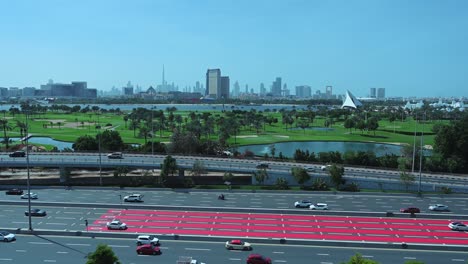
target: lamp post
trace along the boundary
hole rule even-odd
[[[417,121],[415,122],[414,133],[413,151],[412,167],[412,173],[414,173],[415,159],[416,143],[416,123],[418,121],[414,120]]]
[[[98,136],[98,143],[99,159],[99,183],[101,187],[103,185],[102,178],[102,167],[101,150],[101,133],[99,133]]]
[[[27,111],[25,112],[26,118],[25,124],[26,126],[26,158],[27,178],[27,184],[28,204],[28,218],[29,230],[31,231],[33,230],[32,226],[31,209],[31,204],[30,185],[30,178],[29,159],[29,145],[28,141],[29,139],[28,120],[28,113]]]
[[[426,119],[426,112],[424,112],[424,119],[422,123],[421,135],[420,142],[421,145],[420,150],[420,156],[419,173],[419,181],[418,190],[418,194],[421,195],[421,189],[422,171],[422,166],[423,148],[423,143],[424,127],[424,123]]]
[[[152,106],[151,109],[151,126],[152,142],[152,155],[154,155],[154,124],[153,120],[154,116],[154,106]]]

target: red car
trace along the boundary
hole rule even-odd
[[[160,248],[156,246],[154,246],[150,244],[145,244],[140,246],[139,247],[138,245],[136,250],[137,254],[148,255],[160,255],[161,253]]]
[[[272,262],[270,258],[263,256],[259,254],[250,254],[247,259],[246,263],[249,264],[271,264]]]
[[[400,209],[400,212],[403,213],[420,213],[420,209],[415,207],[407,207],[409,208],[404,208]]]

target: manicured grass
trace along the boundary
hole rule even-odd
[[[231,136],[228,141],[231,145],[271,144],[276,142],[299,141],[353,141],[406,144],[413,144],[414,138],[412,134],[416,128],[418,132],[423,129],[426,134],[431,133],[432,128],[438,121],[424,123],[424,126],[417,124],[410,118],[405,121],[398,120],[392,123],[386,120],[379,121],[379,128],[375,133],[356,130],[345,129],[342,121],[335,122],[331,127],[332,131],[324,131],[308,129],[292,129],[281,123],[281,114],[277,112],[263,113],[275,117],[280,121],[271,125],[266,124],[258,133],[254,128],[242,128],[237,137]],[[124,116],[113,113],[76,113],[70,114],[49,112],[45,114],[36,115],[29,117],[30,135],[49,137],[57,140],[73,142],[80,136],[87,135],[93,136],[107,129],[112,129],[119,132],[124,142],[129,144],[133,143],[144,144],[144,138],[138,136],[139,130],[135,131],[128,129],[130,122],[125,123]],[[7,132],[9,137],[19,137],[19,130],[16,126],[16,119],[25,123],[25,116],[21,114],[13,116],[6,114],[6,118],[11,129]],[[155,130],[155,141],[166,142],[170,141],[171,132],[166,130],[161,133]],[[324,127],[325,118],[318,116],[310,126],[317,128]],[[424,135],[424,145],[434,145],[434,135]],[[182,115],[185,121],[190,112],[177,111],[173,114]],[[221,115],[223,113],[210,111],[214,115]],[[216,141],[217,133],[210,138]],[[407,136],[398,132],[407,132]],[[4,136],[2,130],[0,136]],[[111,126],[104,126],[111,123]],[[100,125],[100,129],[95,126]]]

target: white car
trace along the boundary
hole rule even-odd
[[[306,208],[310,207],[311,204],[312,206],[312,202],[308,200],[299,200],[301,201],[296,201],[294,204],[295,207],[298,208]]]
[[[145,244],[150,244],[155,246],[159,246],[160,244],[159,239],[152,235],[140,235],[137,237],[136,244],[139,246]]]
[[[449,224],[448,227],[453,230],[460,231],[468,231],[468,226],[464,224],[461,222],[453,222]]]
[[[38,199],[38,195],[35,193],[26,193],[22,195],[21,194],[21,199]]]
[[[309,206],[309,209],[314,210],[328,210],[328,205],[324,203],[316,203],[318,204],[313,204]]]
[[[435,205],[430,205],[428,209],[432,211],[448,211],[448,206],[441,204],[433,204]]]
[[[324,171],[328,170],[331,166],[332,165],[324,165],[326,166],[321,166],[321,170]]]
[[[251,244],[250,243],[239,240],[232,240],[226,242],[225,247],[230,250],[236,249],[237,250],[252,250]]]
[[[110,222],[107,222],[106,227],[107,225],[107,229],[112,230],[126,230],[128,228],[126,224],[118,220],[114,220]]]
[[[120,152],[114,152],[109,154],[106,156],[110,159],[122,159],[123,157],[122,153]]]
[[[314,167],[305,167],[304,169],[308,172],[315,172],[316,171]]]
[[[142,197],[143,199],[143,195],[139,194],[134,194],[126,196],[123,198],[124,202],[143,202]]]
[[[15,241],[16,239],[15,235],[6,231],[0,231],[0,241],[8,242]]]

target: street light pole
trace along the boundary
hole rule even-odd
[[[31,209],[31,197],[30,192],[31,194],[30,185],[30,177],[29,158],[29,144],[28,142],[29,138],[28,119],[28,113],[27,111],[25,112],[26,118],[26,123],[25,121],[26,129],[26,158],[27,178],[27,184],[28,204],[28,218],[29,230],[31,231],[33,230],[32,226]]]
[[[424,123],[426,119],[426,112],[424,112],[424,119],[422,123],[421,137],[420,142],[421,145],[420,150],[420,156],[419,173],[419,178],[418,193],[421,194],[421,189],[422,171],[422,166],[423,148],[423,143],[424,127]]]
[[[415,121],[414,134],[413,150],[412,168],[412,173],[414,173],[415,162],[415,158],[416,144],[415,146],[416,142],[416,123],[417,121],[415,120],[416,122]]]
[[[99,183],[101,187],[103,185],[102,178],[102,167],[101,150],[101,133],[99,133],[98,136],[98,143],[99,159]]]
[[[152,129],[151,134],[152,132],[152,155],[154,155],[154,123],[153,121],[154,115],[153,111],[154,113],[154,108],[152,105],[151,110],[151,125]]]

